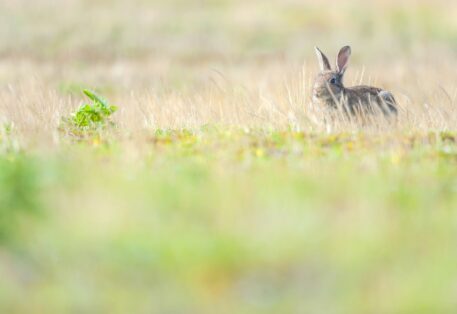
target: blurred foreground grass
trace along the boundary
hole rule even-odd
[[[10,231],[0,250],[0,313],[334,313],[453,313],[457,307],[457,281],[455,239],[457,235],[457,135],[450,133],[398,134],[343,134],[332,135],[206,127],[195,131],[160,131],[144,135],[146,143],[134,157],[121,141],[98,139],[76,144],[62,144],[56,151],[44,153],[4,152],[0,159],[1,231]],[[23,216],[22,211],[37,210],[40,214]],[[9,222],[18,226],[12,233],[8,226]]]

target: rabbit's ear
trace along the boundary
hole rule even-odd
[[[349,58],[351,54],[351,50],[350,46],[345,46],[339,51],[338,56],[336,62],[336,68],[337,70],[340,74],[344,74],[349,62]]]
[[[322,71],[327,70],[331,70],[330,64],[327,57],[324,54],[318,47],[315,47],[315,51],[319,62],[320,70]]]

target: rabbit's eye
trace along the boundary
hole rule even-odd
[[[332,84],[336,84],[336,78],[332,77],[334,78],[331,78],[329,82]]]

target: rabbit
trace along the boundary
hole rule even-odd
[[[336,69],[332,70],[328,59],[317,46],[315,49],[320,67],[320,71],[315,80],[313,88],[313,104],[322,105],[328,108],[344,108],[344,112],[354,115],[357,113],[381,113],[386,117],[397,116],[397,105],[394,97],[391,92],[379,88],[368,86],[363,86],[345,87],[343,84],[343,77],[348,65],[351,52],[350,46],[344,46],[339,52],[336,61]]]

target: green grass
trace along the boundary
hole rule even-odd
[[[16,241],[5,241],[0,264],[0,311],[7,313],[37,312],[182,313],[252,313],[452,313],[456,306],[456,254],[453,241],[457,234],[457,134],[352,134],[326,135],[208,127],[194,131],[157,131],[148,135],[140,156],[130,157],[121,139],[106,142],[102,139],[74,144],[63,144],[56,152],[31,154],[18,158],[3,158],[0,166],[9,171],[8,179],[0,180],[1,191],[18,191],[26,196],[25,201],[11,205],[2,198],[1,207],[16,213],[40,205],[40,216],[26,222],[28,227],[17,230]],[[40,171],[44,179],[36,180],[32,174]]]

